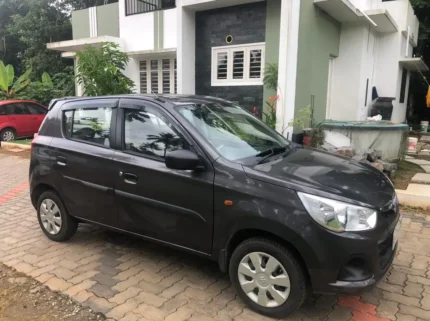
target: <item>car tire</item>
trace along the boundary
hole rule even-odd
[[[297,310],[304,302],[307,296],[308,291],[308,287],[306,275],[301,265],[295,256],[290,250],[278,243],[266,238],[251,238],[241,243],[234,251],[231,257],[229,267],[229,272],[232,283],[241,298],[250,308],[259,313],[274,318],[283,318]],[[252,262],[260,262],[260,267],[256,269]],[[270,273],[271,269],[275,272]]]
[[[16,133],[14,129],[10,128],[5,128],[7,129],[3,129],[0,133],[0,141],[6,141],[4,142],[12,141],[16,139]]]
[[[46,236],[53,241],[60,242],[70,239],[76,232],[78,225],[78,223],[76,219],[68,214],[62,201],[54,191],[46,191],[39,197],[37,205],[37,215],[40,227]]]

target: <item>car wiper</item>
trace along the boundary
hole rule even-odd
[[[256,157],[263,157],[258,163],[258,164],[262,164],[263,163],[269,158],[275,155],[280,154],[286,151],[288,147],[289,146],[284,146],[280,147],[276,147],[265,150],[256,155]]]

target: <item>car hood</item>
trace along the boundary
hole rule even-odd
[[[245,172],[250,178],[308,193],[364,205],[369,205],[379,209],[392,201],[395,194],[393,186],[389,180],[383,173],[369,165],[343,157],[309,148],[293,146],[287,153],[279,157],[275,156],[265,163],[257,165],[244,166]]]

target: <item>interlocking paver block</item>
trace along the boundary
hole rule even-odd
[[[216,263],[207,262],[183,253],[114,233],[83,223],[71,242],[57,243],[48,240],[41,231],[28,195],[28,160],[0,155],[0,241],[0,261],[29,275],[54,289],[67,295],[98,312],[106,313],[110,321],[167,321],[198,320],[237,321],[270,320],[247,308],[230,283],[228,277],[219,272]],[[383,320],[412,321],[430,320],[430,219],[404,215],[400,238],[400,248],[391,270],[376,288],[363,294],[359,297],[340,298],[336,304],[337,296],[312,296],[303,308],[282,321],[314,321],[318,320],[339,321],[379,321]],[[5,189],[7,197],[2,194]]]

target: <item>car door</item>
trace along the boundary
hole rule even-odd
[[[17,137],[30,136],[32,135],[31,129],[30,120],[31,115],[28,109],[24,104],[20,103],[11,103],[6,105],[6,109],[9,116],[9,121],[14,127],[17,133]]]
[[[7,112],[6,107],[5,105],[0,105],[0,132],[5,126],[6,128],[9,124],[9,117]]]
[[[31,115],[30,122],[30,127],[33,134],[38,132],[39,129],[41,124],[42,123],[47,112],[47,108],[41,106],[33,103],[25,103],[26,107],[30,111]]]
[[[74,101],[66,102],[57,116],[62,118],[62,137],[57,137],[53,139],[50,146],[53,162],[52,169],[57,187],[60,192],[66,206],[71,215],[90,221],[110,226],[115,226],[117,222],[117,212],[114,207],[115,206],[113,196],[114,179],[116,172],[112,158],[114,152],[111,148],[112,132],[114,132],[113,124],[116,116],[117,99],[93,99],[92,100]],[[82,118],[90,120],[82,123]]]
[[[214,173],[212,165],[201,150],[195,145],[176,120],[172,118],[158,105],[141,100],[123,99],[120,103],[117,124],[117,132],[116,151],[114,157],[117,170],[115,192],[119,210],[118,220],[120,228],[154,239],[183,247],[207,254],[211,252],[213,227],[213,191]],[[193,150],[199,155],[206,169],[200,171],[184,171],[168,169],[165,165],[164,159],[167,151],[181,148]]]

